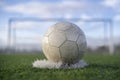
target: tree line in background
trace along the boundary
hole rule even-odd
[[[42,51],[40,50],[24,50],[26,49],[22,50],[18,50],[6,48],[0,48],[0,53],[42,53]],[[101,46],[95,49],[91,49],[93,48],[88,47],[86,52],[89,53],[108,53],[109,51],[109,50],[108,46]],[[120,44],[116,45],[115,46],[115,52],[113,53],[120,53]]]
[[[109,50],[108,46],[101,46],[95,49],[91,49],[89,46],[87,49],[87,53],[106,53],[107,52],[108,54]],[[113,53],[120,53],[120,44],[116,45],[114,47],[115,51],[114,49],[115,52]]]

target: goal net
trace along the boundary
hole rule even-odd
[[[48,29],[50,27],[57,22],[61,21],[65,21],[72,22],[79,26],[84,32],[86,36],[88,46],[88,50],[95,51],[110,51],[108,52],[112,53],[114,52],[113,37],[113,29],[112,21],[110,20],[96,18],[94,19],[89,19],[73,18],[69,19],[57,18],[47,18],[43,19],[37,18],[11,18],[9,21],[8,28],[9,26],[8,35],[8,42],[9,48],[11,48],[15,50],[15,51],[24,52],[24,51],[29,52],[37,52],[42,51],[41,45],[42,39],[43,36]]]

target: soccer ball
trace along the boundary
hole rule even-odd
[[[42,41],[42,45],[43,51],[47,59],[54,62],[62,62],[64,64],[71,64],[76,63],[83,57],[86,47],[86,39],[84,34],[82,30],[76,25],[72,23],[66,22],[61,22],[57,23],[48,29],[47,33],[44,36]]]

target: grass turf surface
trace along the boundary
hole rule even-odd
[[[86,67],[81,69],[43,69],[33,68],[31,63],[37,59],[43,59],[45,58],[44,55],[40,54],[0,54],[0,80],[120,80],[120,54],[111,55],[107,54],[103,55],[104,54],[85,54],[84,60],[89,63],[89,66]]]

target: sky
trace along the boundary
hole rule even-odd
[[[111,19],[113,22],[114,29],[114,33],[115,39],[116,39],[120,37],[120,26],[119,28],[120,22],[120,0],[0,0],[0,43],[4,45],[5,44],[7,44],[8,24],[8,20],[11,18],[38,18],[42,19],[47,18],[63,18],[68,19],[75,18],[90,19],[94,18]],[[16,28],[17,30],[18,42],[21,40],[20,42],[24,42],[33,42],[37,44],[40,40],[41,41],[42,36],[49,27],[55,23],[56,23],[55,21],[53,22],[47,21],[49,22],[44,22],[26,21],[23,21],[19,22],[14,22],[12,23],[13,29]],[[80,22],[73,22],[76,24],[84,31],[88,38],[89,37],[98,37],[98,38],[103,36],[103,28],[104,24],[102,23],[88,23],[82,22],[78,21]],[[28,41],[25,41],[25,37],[28,39],[32,39]],[[106,28],[110,29],[108,27]],[[109,24],[107,24],[108,25],[109,27]],[[98,26],[100,27],[95,27]],[[107,29],[106,32],[107,34]],[[88,27],[89,26],[91,27]],[[13,33],[14,35],[14,32]]]

